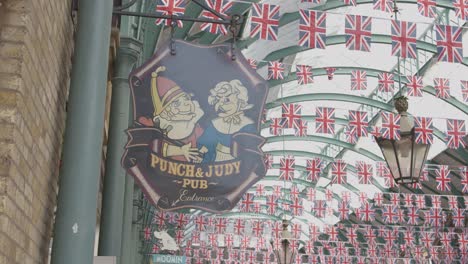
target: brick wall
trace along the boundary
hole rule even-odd
[[[58,182],[58,165],[60,158],[62,138],[65,124],[65,103],[68,91],[73,41],[73,25],[70,13],[71,0],[0,0],[0,264],[12,264],[47,263],[48,254]]]

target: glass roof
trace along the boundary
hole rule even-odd
[[[389,110],[393,108],[392,98],[398,93],[379,93],[377,73],[384,72],[392,72],[397,76],[398,63],[402,76],[421,75],[425,86],[433,86],[433,79],[439,77],[450,78],[451,98],[447,100],[436,98],[432,93],[424,92],[422,97],[409,97],[409,113],[414,116],[433,117],[434,128],[442,133],[435,136],[428,158],[430,160],[447,150],[446,139],[442,136],[446,131],[446,119],[468,120],[468,107],[463,101],[459,80],[468,80],[468,71],[466,54],[468,54],[468,30],[464,30],[463,37],[465,64],[440,62],[434,59],[434,52],[418,49],[418,58],[414,60],[400,60],[391,54],[391,45],[380,39],[379,36],[391,36],[391,21],[394,15],[373,9],[372,1],[359,1],[356,7],[346,6],[338,1],[325,1],[321,4],[302,3],[288,0],[265,0],[258,3],[280,5],[280,15],[297,12],[301,9],[327,10],[327,38],[344,35],[345,14],[353,14],[373,17],[372,32],[379,44],[373,40],[370,52],[348,50],[343,42],[327,45],[326,49],[312,49],[297,51],[299,19],[295,19],[279,27],[278,41],[274,41],[257,39],[241,51],[247,59],[256,59],[260,64],[257,72],[266,79],[268,74],[266,62],[272,57],[284,63],[289,74],[295,73],[297,65],[310,65],[315,73],[313,84],[299,85],[295,79],[271,86],[267,103],[277,102],[277,106],[267,110],[266,121],[281,117],[281,104],[287,97],[303,95],[332,94],[325,100],[299,100],[303,116],[314,116],[316,107],[331,107],[336,109],[335,118],[345,120],[336,124],[335,135],[315,133],[315,124],[312,120],[308,124],[308,135],[333,140],[334,144],[308,137],[298,138],[294,136],[294,130],[286,130],[283,136],[275,136],[270,133],[268,124],[263,127],[261,135],[268,139],[262,150],[266,153],[273,153],[273,168],[268,170],[266,178],[258,183],[267,187],[282,186],[286,196],[294,183],[304,194],[308,187],[316,188],[316,200],[326,200],[325,191],[330,189],[334,195],[331,206],[334,210],[334,214],[319,218],[312,214],[314,203],[303,198],[304,213],[300,216],[293,216],[289,213],[277,215],[277,219],[285,218],[301,224],[303,232],[300,238],[303,244],[308,238],[308,226],[313,223],[322,230],[327,225],[333,225],[340,222],[336,212],[344,191],[351,194],[350,210],[361,207],[358,194],[362,192],[371,200],[377,192],[393,192],[386,187],[383,177],[375,176],[376,162],[384,160],[381,151],[371,137],[362,137],[348,148],[344,148],[339,144],[348,145],[343,131],[347,124],[349,110],[367,111],[370,119],[375,118],[374,125],[379,126],[381,122],[379,114],[382,109],[372,106],[372,102],[376,101],[387,105]],[[297,167],[306,167],[307,160],[318,154],[327,156],[331,159],[341,159],[354,168],[358,160],[372,164],[374,171],[374,184],[359,184],[355,169],[349,169],[347,175],[347,184],[330,184],[330,171],[326,171],[316,184],[305,184],[305,171],[296,169],[293,183],[279,180],[279,166],[281,157],[289,155],[293,150],[311,154],[311,156],[294,155]],[[433,30],[434,23],[467,27],[465,22],[456,17],[453,10],[441,7],[437,8],[437,18],[430,18],[420,15],[415,1],[405,1],[398,4],[399,10],[398,19],[417,23],[417,39],[431,47],[435,47],[435,34]],[[367,82],[367,90],[351,91],[351,73],[354,69],[368,71]],[[264,205],[261,214],[245,214],[237,208],[227,217],[248,219],[257,218],[267,218]],[[337,71],[333,79],[329,80],[323,69],[327,67],[336,67]],[[250,18],[246,24],[241,40],[250,38]],[[364,98],[370,102],[368,106],[354,98]],[[264,197],[258,196],[255,199],[265,205]],[[232,1],[241,3],[258,2],[256,1]],[[256,185],[248,191],[255,194]],[[398,91],[398,81],[395,81],[395,91]],[[267,188],[267,194],[272,194],[272,188]],[[351,95],[355,97],[342,97],[338,95]],[[211,214],[190,210],[199,214]],[[189,236],[190,230],[185,232]]]

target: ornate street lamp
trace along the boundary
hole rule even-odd
[[[407,111],[408,107],[408,102],[406,97],[401,96],[401,97],[395,99],[395,107],[401,116],[400,121],[400,130],[401,140],[394,140],[386,139],[382,137],[376,138],[376,141],[380,148],[387,163],[391,173],[394,179],[397,184],[410,184],[419,182],[419,178],[427,157],[430,148],[429,144],[415,143],[414,118],[408,115]]]
[[[289,223],[288,220],[283,219],[282,221],[282,225],[283,229],[282,232],[281,249],[274,250],[274,253],[277,259],[278,264],[292,264],[293,262],[295,253],[294,252],[290,246],[291,245],[290,240],[292,239],[292,235],[291,234],[288,230]]]

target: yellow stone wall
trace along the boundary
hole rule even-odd
[[[66,102],[69,84],[73,46],[73,25],[70,0],[0,0],[0,264],[12,264],[47,263],[50,240],[52,233],[53,218],[58,182],[58,172],[63,134],[65,126]]]

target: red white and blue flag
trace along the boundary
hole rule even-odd
[[[417,0],[418,10],[421,15],[432,18],[436,17],[436,1],[434,0]]]
[[[415,121],[414,131],[416,136],[415,143],[420,144],[433,144],[433,131],[432,118],[424,117],[415,117],[414,121]]]
[[[463,55],[462,34],[463,28],[461,27],[451,26],[437,25],[435,26],[436,32],[436,43],[437,47],[438,61],[442,61],[459,63],[463,63]]]
[[[436,92],[436,97],[446,99],[450,97],[450,83],[448,78],[434,78],[434,88]]]
[[[277,40],[278,36],[279,20],[280,16],[279,11],[280,7],[279,5],[263,4],[253,4],[252,7],[251,27],[250,36],[251,38],[258,36],[262,39],[267,40]]]
[[[368,132],[368,116],[367,118],[368,113],[366,112],[349,110],[349,121],[348,125],[350,129],[350,133],[355,135],[358,137],[363,137],[367,136]]]
[[[370,51],[371,44],[371,40],[372,18],[366,16],[354,15],[346,15],[345,27],[346,41],[346,47],[351,50]]]
[[[394,140],[399,140],[400,138],[400,115],[398,114],[391,113],[385,112],[381,112],[382,120],[382,137],[387,139]]]
[[[295,124],[294,125],[295,136],[300,137],[305,137],[307,136],[308,126],[308,122],[304,120],[300,119],[296,121],[298,122],[293,123]]]
[[[309,48],[314,49],[314,48],[325,49],[326,45],[326,13],[318,11],[300,9],[299,38],[299,46],[301,46]]]
[[[363,70],[356,70],[351,72],[351,90],[366,90],[367,88],[367,72]]]
[[[357,167],[358,171],[357,172],[359,180],[359,184],[371,184],[372,182],[373,172],[373,168],[371,164],[368,164],[362,161],[358,161],[357,163]]]
[[[289,128],[293,128],[295,125],[295,123],[300,121],[301,119],[301,115],[302,105],[298,104],[284,104],[283,102],[282,107],[282,118],[284,119],[285,123],[285,127]]]
[[[448,147],[453,149],[457,149],[460,147],[466,147],[466,142],[465,144],[464,138],[466,135],[465,121],[463,120],[447,119],[447,141],[448,141],[447,145]]]
[[[219,13],[226,16],[226,13],[232,8],[233,2],[226,0],[205,0],[207,6]],[[220,34],[227,35],[228,33],[227,26],[223,24],[211,23],[206,22],[201,24],[200,28],[204,31],[214,34]],[[202,17],[214,20],[222,20],[217,16],[208,10],[204,10],[201,15]]]
[[[291,210],[293,215],[296,216],[301,216],[303,213],[303,208],[302,199],[298,198],[294,198],[292,203],[291,206]]]
[[[333,134],[334,134],[335,128],[335,110],[334,108],[322,107],[317,107],[316,110],[316,120],[315,118],[316,126],[316,133]]]
[[[343,0],[343,1],[345,5],[349,5],[356,6],[357,5],[356,1],[358,0]]]
[[[265,167],[267,170],[272,168],[273,160],[273,155],[269,154],[265,154],[264,157],[264,161]]]
[[[385,73],[379,73],[378,76],[378,85],[379,91],[384,92],[392,92],[394,87],[394,75],[391,73],[383,72]]]
[[[284,64],[280,62],[276,61],[270,62],[272,61],[268,62],[268,75],[267,79],[270,80],[275,80],[284,79],[283,72],[284,74]]]
[[[456,16],[460,18],[462,20],[468,20],[468,0],[452,0],[452,3],[455,8],[456,14]]]
[[[278,199],[277,196],[273,195],[270,195],[268,196],[267,197],[266,203],[267,207],[267,213],[270,215],[275,215],[277,210]]]
[[[281,135],[283,131],[284,125],[283,118],[273,118],[271,119],[270,128],[270,133],[273,135],[278,136],[276,135]]]
[[[303,85],[313,83],[312,67],[311,66],[303,65],[296,65],[296,77],[297,75],[298,84]]]
[[[332,67],[326,67],[325,69],[327,73],[328,80],[332,80],[334,76],[334,74],[336,70],[336,68]]]
[[[409,22],[403,21],[398,21],[392,20],[392,25],[391,29],[392,37],[391,35],[392,41],[392,56],[398,56],[404,58],[411,58],[413,59],[417,57],[416,42],[416,23]]]
[[[455,227],[461,227],[465,226],[463,224],[465,217],[465,212],[466,210],[459,208],[456,208],[452,209],[452,217],[454,221]]]
[[[183,15],[185,11],[185,0],[158,0],[157,3],[156,9],[156,13],[160,15],[171,16]],[[155,21],[156,25],[160,25],[171,26],[173,20],[169,19],[159,18]],[[183,27],[183,24],[181,20],[176,20],[176,23],[178,27]]]
[[[461,88],[462,96],[464,102],[468,102],[468,80],[461,80],[460,83]]]
[[[406,86],[408,90],[408,96],[418,97],[422,97],[423,96],[422,93],[423,86],[422,77],[420,76],[407,76],[407,81]]]
[[[436,174],[437,190],[442,191],[450,191],[451,189],[450,183],[451,183],[450,171],[447,165],[439,165],[437,169],[435,171]]]
[[[257,69],[257,61],[254,59],[247,59],[247,60],[249,64],[252,68],[253,69]]]
[[[461,170],[461,175],[462,193],[468,193],[468,167],[462,167]]]
[[[336,161],[332,163],[332,168],[331,172],[332,178],[332,183],[341,184],[345,184],[347,181],[347,171],[346,173],[347,168],[347,164],[342,160],[336,160]]]
[[[375,220],[375,211],[371,203],[365,203],[361,209],[361,219],[362,221],[371,222]]]
[[[279,178],[280,180],[291,181],[293,180],[294,176],[295,159],[291,157],[285,157],[280,159],[280,174]]]
[[[390,13],[394,12],[393,11],[393,1],[391,0],[374,0],[373,3],[373,8],[374,10],[378,10]]]

